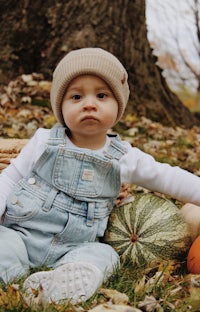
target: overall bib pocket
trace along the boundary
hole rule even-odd
[[[112,167],[112,162],[102,159],[101,157],[90,155],[80,152],[69,150],[60,149],[57,155],[55,162],[52,180],[54,186],[58,188],[62,191],[70,195],[75,198],[85,197],[94,198],[101,196],[102,190],[109,171]]]

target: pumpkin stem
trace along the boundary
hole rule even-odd
[[[139,236],[136,234],[132,233],[130,236],[130,240],[132,244],[134,244],[139,241]]]

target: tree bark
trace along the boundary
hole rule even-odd
[[[129,81],[131,92],[130,102],[125,112],[147,117],[167,125],[173,126],[178,125],[189,127],[200,123],[194,116],[169,89],[158,66],[155,65],[157,59],[153,55],[147,39],[147,32],[145,20],[145,0],[70,0],[66,1],[52,0],[43,1],[39,0],[0,0],[1,19],[0,24],[0,82],[5,83],[14,78],[19,74],[36,72],[45,74],[45,78],[51,79],[52,72],[60,58],[70,50],[85,47],[101,47],[116,55],[125,66],[129,74]]]

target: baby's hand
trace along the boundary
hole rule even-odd
[[[193,241],[199,234],[200,236],[200,206],[197,206],[193,204],[187,203],[180,209],[181,213],[188,224],[190,228],[191,232],[191,236]]]

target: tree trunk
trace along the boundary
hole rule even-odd
[[[58,61],[66,52],[77,48],[98,46],[108,50],[117,56],[128,70],[131,93],[130,102],[127,109],[129,113],[145,116],[161,123],[172,126],[179,125],[190,127],[199,122],[170,90],[161,74],[161,70],[155,65],[156,59],[152,54],[147,38],[147,32],[145,20],[145,0],[70,0],[66,1],[52,0],[43,1],[39,0],[0,0],[1,19],[0,24],[0,82],[4,83],[22,73],[40,72],[50,79],[53,70]]]

